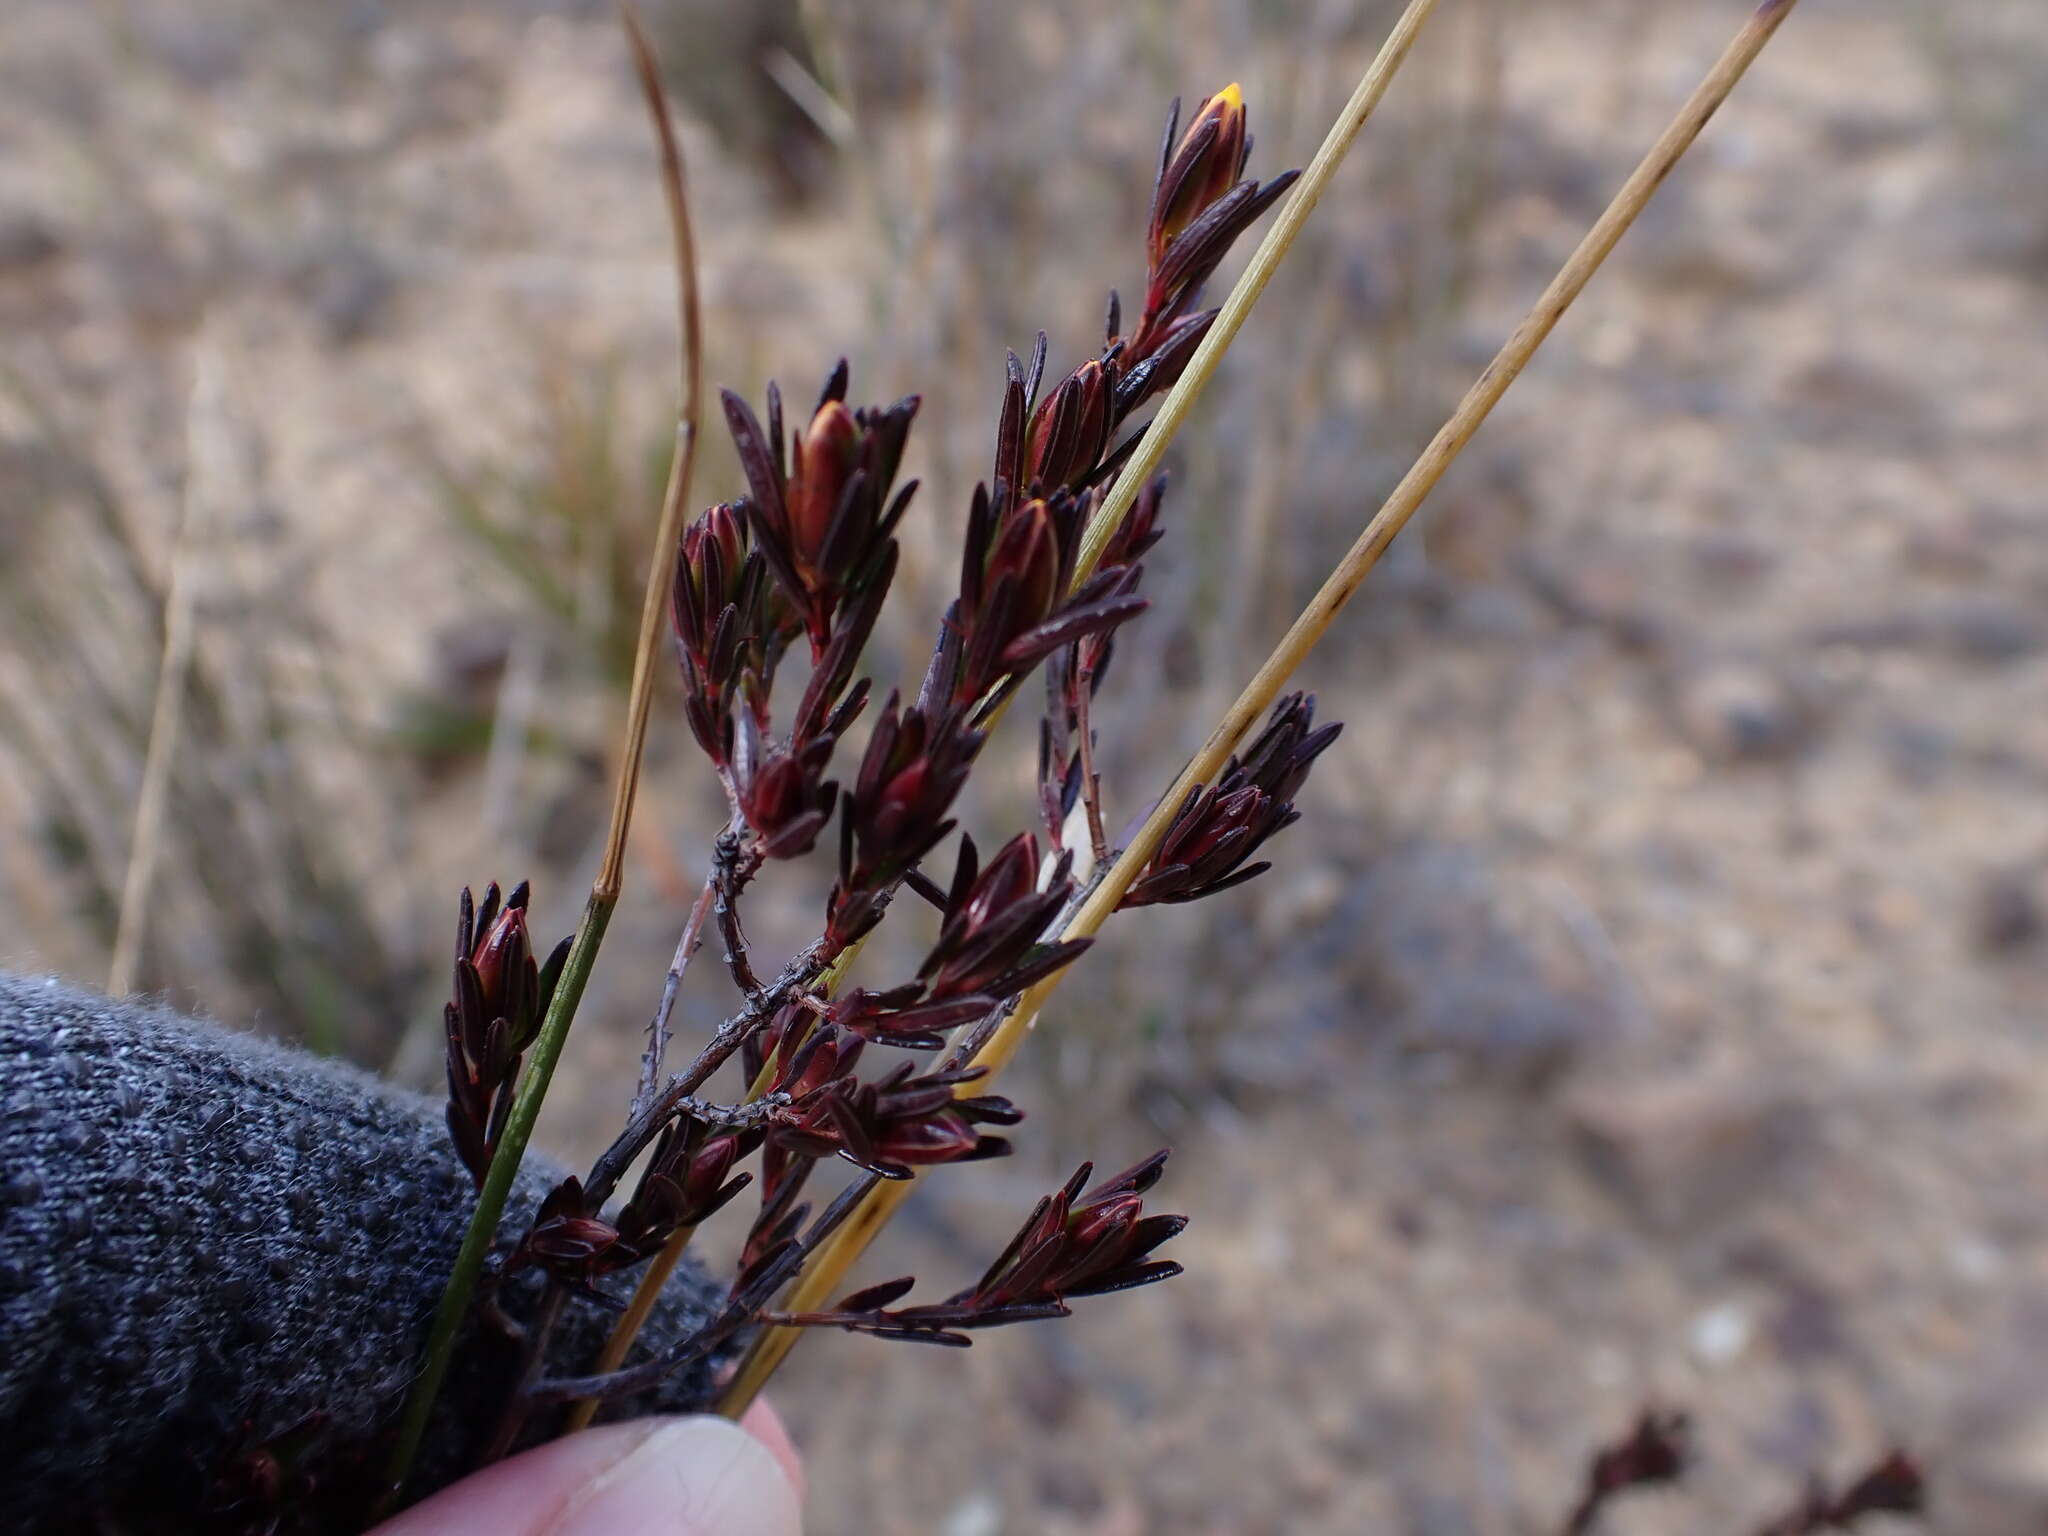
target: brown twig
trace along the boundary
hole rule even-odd
[[[742,838],[736,828],[730,828],[715,842],[713,862],[714,912],[722,942],[725,962],[736,986],[744,997],[751,999],[762,989],[753,967],[741,924],[738,905],[741,893],[761,867],[763,858],[757,843]]]
[[[701,945],[705,926],[715,894],[715,875],[707,878],[691,909],[665,977],[663,992],[648,1026],[648,1042],[642,1058],[641,1073],[633,1104],[635,1114],[648,1107],[657,1091],[667,1044],[670,1038],[669,1026],[682,979],[695,952]]]
[[[1612,200],[1536,303],[1387,499],[1192,760],[1062,934],[1063,939],[1091,937],[1100,929],[1155,852],[1190,788],[1212,780],[1358,589],[1378,560],[1477,430],[1784,20],[1797,0],[1767,0],[1748,20]],[[785,1311],[817,1311],[916,1183],[905,1179],[880,1188],[807,1267]],[[1062,971],[1029,989],[973,1060],[988,1073],[974,1088],[984,1093],[1027,1037]],[[795,1330],[769,1329],[758,1338],[720,1399],[720,1411],[734,1418],[743,1412],[795,1342]],[[1106,540],[1122,516],[1107,504],[1089,532]],[[1203,348],[1228,335],[1220,319]],[[1136,488],[1143,476],[1128,472],[1120,483]],[[1307,176],[1297,198],[1313,193]]]
[[[1092,716],[1092,706],[1096,675],[1093,665],[1085,661],[1076,676],[1075,711],[1075,729],[1080,768],[1080,790],[1090,842],[1090,858],[1087,868],[1090,873],[1106,865],[1110,854],[1103,816],[1100,779],[1095,762]]]

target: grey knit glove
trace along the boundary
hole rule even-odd
[[[284,1437],[360,1447],[393,1417],[474,1202],[473,1186],[449,1146],[439,1107],[343,1066],[137,1004],[111,1002],[54,981],[0,975],[0,1530],[90,1530],[102,1510],[152,1529],[203,1529],[198,1512],[236,1452]],[[463,1349],[422,1460],[417,1492],[445,1483],[495,1417],[509,1350]],[[643,1336],[653,1348],[682,1337],[702,1321],[715,1289],[699,1269],[678,1272]],[[586,1369],[609,1322],[599,1309],[574,1306],[555,1340],[563,1369]],[[633,1410],[689,1411],[706,1405],[711,1365],[674,1376]],[[560,1173],[529,1158],[507,1213],[522,1224]]]

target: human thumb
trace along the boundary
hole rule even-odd
[[[374,1536],[707,1536],[801,1536],[801,1499],[780,1459],[762,1440],[723,1418],[708,1415],[644,1420],[590,1430],[539,1447],[459,1482],[377,1530]]]

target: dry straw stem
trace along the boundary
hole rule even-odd
[[[656,59],[631,4],[621,4],[621,15],[659,144],[661,171],[673,235],[681,338],[680,390],[677,435],[648,576],[629,697],[627,725],[604,854],[566,961],[437,1312],[419,1375],[415,1378],[388,1469],[386,1503],[397,1501],[415,1458],[519,1166],[621,888],[625,849],[646,737],[660,623],[692,474],[701,413],[702,342],[698,280],[683,164],[662,91]]]
[[[1383,553],[1452,463],[1790,12],[1797,0],[1767,0],[1749,19],[1646,155],[1532,308],[1364,530],[1062,933],[1062,940],[1092,936],[1101,928],[1159,845],[1188,790],[1212,779],[1272,703]],[[799,1312],[822,1309],[853,1263],[910,1192],[914,1180],[881,1184],[807,1266],[784,1310]],[[984,1094],[1030,1032],[1063,971],[1029,989],[971,1064],[988,1069],[969,1091]],[[737,1418],[793,1345],[797,1329],[772,1329],[758,1339],[721,1399],[719,1411]]]
[[[139,963],[182,722],[195,629],[194,550],[216,439],[212,434],[222,409],[220,367],[210,344],[203,335],[195,354],[188,406],[186,469],[167,581],[163,646],[128,863],[125,874],[107,987],[116,998],[132,991]]]
[[[698,280],[683,161],[660,81],[658,62],[632,5],[622,3],[621,14],[658,139],[662,180],[674,239],[678,310],[681,328],[678,435],[643,603],[630,693],[627,728],[604,857],[593,893],[616,898],[620,887],[626,839],[636,792],[650,711],[655,654],[672,571],[669,565],[680,536],[697,442],[701,412],[702,338]]]

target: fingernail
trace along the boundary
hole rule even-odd
[[[606,1472],[553,1525],[551,1536],[625,1536],[625,1532],[652,1536],[801,1536],[801,1512],[798,1497],[770,1449],[726,1419],[712,1415],[669,1420]]]

